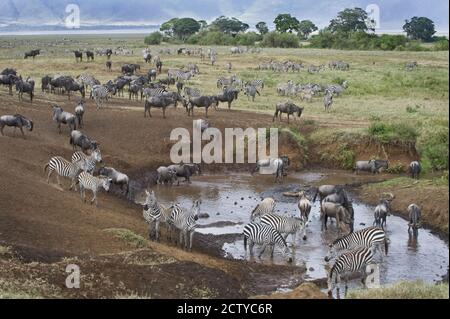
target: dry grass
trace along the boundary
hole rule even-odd
[[[347,298],[350,299],[449,299],[449,288],[448,284],[439,284],[435,285],[427,284],[420,282],[400,282],[383,288],[375,289],[369,289],[353,291],[349,292]]]

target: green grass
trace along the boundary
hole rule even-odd
[[[449,299],[449,288],[448,284],[436,284],[438,285],[426,284],[420,281],[414,282],[410,282],[402,281],[390,286],[377,289],[370,289],[351,291],[346,298],[351,299]]]
[[[114,237],[121,240],[122,241],[135,248],[143,248],[148,246],[148,242],[145,238],[141,236],[136,234],[130,230],[122,228],[111,228],[103,230],[109,233],[113,234]]]

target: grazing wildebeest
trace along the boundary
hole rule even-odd
[[[23,99],[23,93],[27,93],[30,95],[30,99],[31,103],[33,101],[34,93],[34,88],[35,84],[34,80],[33,80],[29,78],[25,81],[24,81],[20,78],[15,82],[16,86],[16,91],[18,91],[18,95],[19,101]]]
[[[276,104],[276,110],[273,117],[273,121],[275,121],[275,118],[279,117],[280,122],[282,113],[286,113],[287,114],[288,124],[289,122],[289,116],[295,113],[297,113],[298,117],[301,117],[302,112],[304,108],[300,107],[291,102],[285,102],[281,103]]]
[[[148,111],[149,117],[152,117],[151,112],[151,108],[162,108],[163,112],[163,118],[166,118],[165,115],[166,108],[171,105],[176,105],[177,101],[173,98],[160,95],[158,96],[151,96],[147,98],[146,99],[144,107],[144,116],[145,118]]]
[[[175,78],[170,77],[166,77],[168,78],[159,79],[159,83],[165,85],[169,86],[171,85],[175,85],[176,81]]]
[[[284,155],[278,158],[274,158],[264,159],[258,160],[254,169],[251,174],[253,174],[259,170],[261,168],[267,168],[272,172],[270,173],[275,174],[275,182],[279,182],[282,181],[283,177],[287,175],[286,170],[287,166],[289,166],[290,162],[288,156]]]
[[[389,193],[388,192],[389,197],[387,198],[381,198],[378,205],[376,207],[374,211],[374,221],[373,225],[379,227],[381,227],[383,230],[386,225],[386,222],[387,216],[390,216],[391,208],[391,201],[395,198],[393,194]]]
[[[74,50],[76,51],[73,51],[75,56],[76,62],[82,62],[83,58],[83,55],[81,51]]]
[[[66,124],[69,126],[70,132],[76,129],[76,118],[74,114],[64,111],[61,107],[56,105],[51,105],[52,111],[52,117],[55,122],[57,122],[57,127],[59,131],[60,134],[61,132],[61,124]]]
[[[94,61],[94,52],[90,51],[86,51],[87,62],[88,61]]]
[[[212,106],[213,105],[217,106],[218,104],[218,100],[216,96],[201,96],[199,97],[189,97],[189,102],[187,105],[188,116],[190,115],[194,116],[194,107],[205,107],[206,117],[208,117],[208,108]]]
[[[152,59],[152,55],[149,53],[145,53],[143,57],[145,62],[146,63],[150,63]]]
[[[421,166],[419,161],[412,161],[409,165],[409,171],[411,178],[416,179],[418,179],[421,171]]]
[[[168,184],[173,185],[174,181],[178,180],[177,179],[176,175],[176,171],[167,167],[163,166],[160,166],[157,170],[157,184]]]
[[[335,218],[336,220],[336,225],[338,229],[339,234],[341,234],[341,230],[350,232],[352,228],[353,220],[350,213],[343,205],[331,202],[323,202],[321,206],[321,215],[322,225],[321,230],[327,229],[327,221],[328,217]]]
[[[17,75],[17,71],[15,69],[11,68],[5,68],[4,71],[3,69],[1,73],[0,71],[0,75],[11,75],[9,74]]]
[[[232,88],[224,88],[223,92],[220,94],[216,95],[218,101],[218,105],[219,107],[219,102],[227,102],[228,104],[228,109],[231,109],[231,105],[234,100],[237,100],[239,92],[239,90]]]
[[[322,185],[318,187],[314,197],[313,200],[314,203],[318,194],[319,196],[319,201],[322,202],[322,201],[326,196],[339,192],[342,188],[342,186],[340,185]]]
[[[138,70],[140,70],[140,65],[136,64],[126,64],[122,66],[121,70],[123,74],[133,74]]]
[[[52,79],[52,77],[48,75],[47,75],[43,77],[42,76],[41,83],[41,88],[42,92],[49,92],[50,90],[50,83]]]
[[[79,91],[83,99],[84,97],[85,99],[85,87],[83,84],[75,82],[76,81],[67,81],[66,83],[65,81],[64,87],[68,95],[68,99],[70,99],[70,93],[72,92]]]
[[[409,233],[412,227],[413,232],[416,233],[418,229],[421,225],[421,210],[419,206],[413,203],[408,206],[407,210],[409,215],[408,231]]]
[[[21,132],[23,137],[25,138],[25,135],[23,131],[23,127],[25,127],[30,131],[34,130],[33,129],[33,121],[19,114],[14,114],[16,115],[4,115],[0,117],[0,131],[3,137],[4,133],[3,130],[5,126],[15,127],[14,128],[14,137],[15,135],[16,128],[19,128]]]
[[[108,71],[109,73],[111,71],[112,67],[112,62],[110,61],[106,61],[106,63],[105,64]]]
[[[374,160],[370,160],[368,161],[356,161],[356,162],[353,168],[354,172],[357,174],[361,171],[368,171],[374,174],[376,173],[376,169],[375,162]]]
[[[58,76],[56,77],[55,77],[50,80],[51,92],[54,93],[56,88],[58,88],[60,91],[61,94],[65,88],[75,81],[72,77],[68,76]]]
[[[13,95],[12,90],[13,85],[20,79],[14,74],[5,74],[7,75],[2,74],[1,76],[0,74],[0,85],[3,85],[8,86],[9,90],[9,95]]]
[[[384,170],[388,169],[389,165],[389,162],[386,160],[380,160],[377,159],[373,160],[374,169],[374,173],[379,173],[383,171]]]
[[[184,177],[185,179],[184,181],[190,184],[191,183],[190,178],[192,175],[196,174],[200,174],[201,172],[200,166],[197,164],[174,164],[176,165],[172,165],[168,166],[168,169],[176,172],[177,180],[179,185],[179,182],[178,177]]]
[[[81,99],[75,108],[75,115],[77,120],[77,124],[79,128],[82,128],[84,124],[83,121],[83,117],[85,112],[84,101],[82,100]]]
[[[40,50],[38,49],[36,50],[32,50],[27,52],[26,51],[24,55],[24,59],[28,59],[26,58],[31,57],[33,58],[33,61],[35,57],[39,55],[40,55]]]
[[[129,177],[125,174],[118,171],[111,167],[103,167],[99,169],[98,174],[100,175],[109,177],[112,181],[112,183],[120,186],[122,191],[125,191],[125,195],[129,195]]]
[[[151,81],[155,81],[157,76],[157,71],[154,69],[150,69],[147,74],[149,80]]]
[[[93,150],[97,149],[99,145],[96,141],[91,139],[86,135],[80,131],[76,130],[73,130],[70,134],[70,138],[69,142],[72,146],[75,151],[77,146],[80,147],[83,152],[85,152],[89,150]]]

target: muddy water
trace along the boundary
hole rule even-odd
[[[244,251],[242,233],[243,228],[249,220],[250,212],[263,197],[270,196],[276,199],[276,211],[281,214],[294,215],[298,216],[297,199],[283,196],[282,192],[303,189],[322,184],[336,184],[347,185],[369,182],[387,177],[366,175],[356,176],[348,172],[332,171],[308,172],[291,175],[280,185],[275,184],[271,176],[236,174],[195,176],[191,185],[184,184],[174,187],[159,186],[153,187],[158,199],[164,203],[179,203],[188,208],[194,199],[202,199],[201,213],[206,213],[211,217],[199,220],[198,232],[215,235],[236,234],[235,241],[225,243],[222,248],[224,256],[237,259],[249,259],[249,254]],[[438,281],[447,273],[449,256],[448,245],[428,230],[420,229],[417,239],[410,238],[407,231],[407,222],[400,217],[388,216],[387,231],[390,241],[389,254],[383,258],[380,268],[382,284],[403,280],[414,280],[421,279],[428,282]],[[338,237],[334,224],[329,224],[328,231],[320,231],[319,205],[316,201],[311,213],[306,242],[298,234],[295,244],[294,262],[298,265],[305,265],[308,270],[304,279],[318,279],[326,277],[326,264],[324,260],[328,244]],[[373,219],[373,207],[364,204],[353,198],[355,213],[355,230],[372,225]],[[255,262],[282,264],[287,262],[276,248],[273,261],[266,253],[260,258],[254,258]],[[287,241],[292,243],[292,238],[288,237]]]

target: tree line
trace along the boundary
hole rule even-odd
[[[413,17],[402,25],[406,35],[377,35],[373,32],[375,21],[371,20],[366,11],[360,8],[348,8],[341,11],[330,21],[329,25],[322,29],[316,34],[310,35],[319,29],[311,20],[300,20],[290,14],[285,13],[277,15],[274,20],[275,30],[270,31],[267,23],[263,21],[259,22],[254,26],[256,31],[249,31],[250,26],[236,18],[220,16],[209,24],[204,20],[197,20],[188,17],[182,18],[174,18],[161,24],[159,31],[154,32],[145,38],[145,44],[156,45],[162,42],[181,43],[204,45],[232,45],[295,48],[302,46],[308,46],[316,48],[359,49],[370,50],[374,49],[389,50],[420,50],[425,49],[420,42],[434,42],[434,48],[440,50],[448,50],[448,39],[441,37],[435,37],[435,27],[433,21],[425,17]]]

